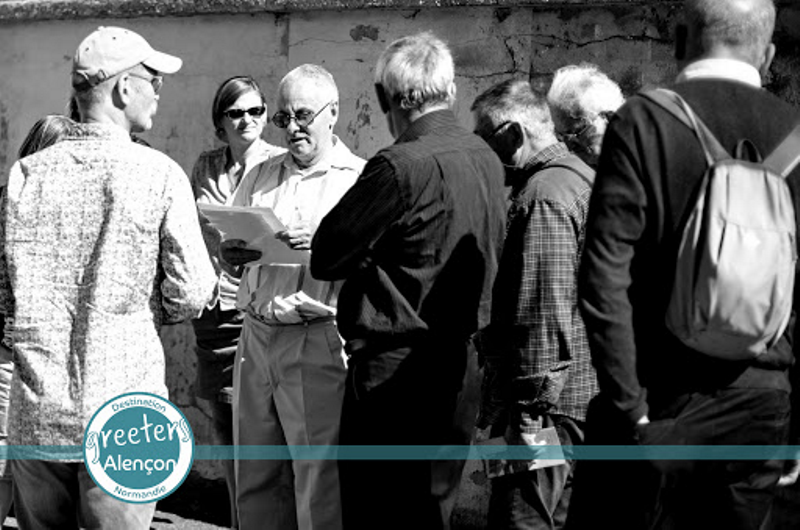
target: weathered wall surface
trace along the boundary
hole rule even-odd
[[[385,45],[399,36],[431,29],[450,43],[456,56],[459,101],[455,112],[466,127],[473,127],[468,107],[480,91],[511,76],[529,77],[535,84],[545,86],[551,73],[562,65],[584,61],[595,62],[621,84],[627,95],[647,86],[668,83],[676,74],[672,59],[671,34],[677,8],[673,2],[609,2],[599,1],[549,5],[518,5],[514,2],[500,2],[502,6],[471,5],[459,7],[414,9],[411,2],[394,2],[395,9],[296,10],[283,13],[257,12],[184,16],[55,20],[6,16],[0,24],[0,177],[4,179],[24,135],[35,120],[45,114],[63,112],[69,93],[69,72],[72,53],[81,39],[98,25],[123,25],[143,34],[156,47],[184,58],[183,70],[168,78],[162,92],[155,128],[143,136],[155,147],[171,155],[189,172],[198,153],[215,145],[209,106],[218,83],[231,76],[246,73],[258,78],[270,99],[281,77],[292,67],[309,62],[325,65],[337,79],[341,94],[341,115],[336,132],[357,153],[366,158],[391,141],[371,88],[374,63]],[[182,325],[164,329],[163,337],[168,354],[168,377],[173,400],[182,406],[193,425],[199,443],[210,443],[209,424],[205,409],[193,396],[194,359],[190,326]],[[800,9],[787,4],[781,10],[777,41],[780,52],[769,81],[769,87],[792,102],[800,99],[797,52],[800,47]],[[274,143],[281,143],[279,131],[270,125],[265,138]],[[208,477],[218,474],[208,463],[199,462],[198,469]]]

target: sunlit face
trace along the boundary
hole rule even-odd
[[[298,165],[305,167],[315,164],[333,147],[333,130],[338,114],[338,102],[333,100],[334,95],[320,84],[306,79],[296,78],[285,83],[279,93],[277,114],[283,113],[289,116],[289,122],[283,131],[287,147]],[[303,125],[299,124],[295,116],[307,116],[310,123]]]
[[[261,137],[267,118],[266,106],[258,92],[254,91],[248,91],[241,95],[231,106],[224,110],[222,114],[221,125],[224,132],[224,137],[228,144],[245,147],[250,145]]]
[[[159,91],[163,82],[163,77],[156,72],[140,64],[125,74],[128,79],[128,85],[131,90],[131,97],[126,108],[126,112],[131,125],[131,132],[142,132],[152,129],[153,121],[158,109]]]
[[[588,109],[584,117],[574,120],[554,120],[556,125],[558,138],[566,144],[569,149],[591,166],[596,166],[600,155],[603,139],[609,120],[613,117],[614,111],[606,110],[596,110]]]

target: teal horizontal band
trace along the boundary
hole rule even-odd
[[[461,445],[441,446],[301,446],[227,446],[197,445],[194,452],[195,460],[235,459],[244,460],[411,460],[480,460],[487,459],[528,460],[532,459],[551,460],[564,458],[579,460],[739,460],[800,459],[800,446],[754,446],[732,445],[722,446],[672,445],[634,446],[623,445],[615,446],[516,446],[494,445],[466,446]],[[83,450],[81,446],[0,446],[0,459],[10,459],[83,460]]]

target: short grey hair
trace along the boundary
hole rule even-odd
[[[446,43],[430,32],[423,32],[415,35],[404,37],[393,42],[384,50],[377,62],[375,73],[375,83],[381,85],[387,98],[397,101],[403,110],[422,110],[433,105],[442,104],[452,105],[454,97],[454,89],[455,69],[452,55]]]
[[[710,0],[686,0],[685,8],[686,23],[697,31],[700,38],[699,42],[705,52],[717,45],[721,45],[731,48],[737,48],[755,62],[762,56],[771,41],[776,19],[776,10],[773,0],[734,0],[730,1]]]
[[[578,65],[570,65],[562,67],[555,72],[547,97],[551,110],[556,121],[579,121],[585,118],[592,119],[596,116],[587,115],[587,108],[599,109],[605,111],[616,111],[624,102],[624,97],[618,84],[613,81],[594,64],[583,63]]]
[[[513,78],[497,84],[480,94],[476,99],[471,107],[478,121],[487,119],[496,125],[509,121],[517,122],[537,141],[555,141],[554,124],[545,98],[535,93],[527,79]]]
[[[304,64],[295,68],[285,75],[279,84],[278,89],[279,94],[287,83],[300,79],[310,81],[314,83],[321,89],[330,93],[330,101],[339,102],[339,92],[335,81],[332,75],[328,70],[321,66],[313,64]]]

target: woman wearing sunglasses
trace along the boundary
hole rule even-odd
[[[266,100],[256,81],[248,76],[237,76],[224,81],[217,90],[212,106],[212,119],[216,137],[226,145],[202,153],[193,167],[191,181],[197,203],[231,205],[236,190],[249,170],[270,157],[286,151],[264,141],[261,136],[268,117]],[[209,400],[214,424],[215,444],[233,446],[232,393],[233,363],[243,318],[235,306],[240,272],[217,259],[221,234],[201,218],[201,226],[211,258],[219,275],[219,297],[193,323],[196,338],[197,372],[195,391],[198,398]],[[231,527],[236,527],[234,472],[232,460],[223,460],[231,505]]]

